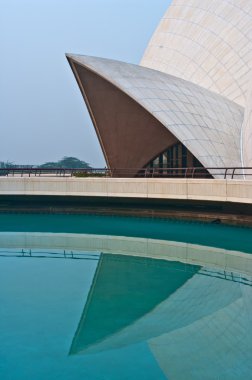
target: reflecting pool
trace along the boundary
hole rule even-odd
[[[252,238],[250,229],[163,220],[114,217],[53,215],[14,215],[0,215],[0,379],[7,380],[33,379],[38,380],[70,379],[110,380],[125,379],[183,379],[250,379],[252,371]]]

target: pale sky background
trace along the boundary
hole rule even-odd
[[[65,156],[74,156],[86,161],[95,167],[104,167],[105,162],[96,135],[77,84],[65,57],[65,52],[105,57],[138,64],[150,38],[161,18],[171,1],[167,0],[0,0],[0,130],[0,161],[10,161],[20,164],[38,164],[48,161],[56,161]]]

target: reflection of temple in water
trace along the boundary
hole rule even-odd
[[[185,264],[178,262],[111,254],[102,254],[100,259],[89,295],[70,349],[70,354],[88,354],[125,347],[146,341],[150,350],[167,378],[182,379],[214,379],[217,374],[223,379],[227,378],[229,372],[248,376],[251,370],[252,334],[252,318],[249,311],[252,300],[251,279],[218,269],[210,269],[196,265]]]
[[[120,255],[102,254],[96,272],[86,305],[83,312],[80,322],[71,347],[71,354],[83,352],[90,347],[97,344],[122,331],[136,322],[148,314],[160,304],[168,298],[199,270],[200,266],[188,266],[182,263],[148,258],[142,258]]]
[[[100,358],[109,354],[114,358],[117,354],[123,356],[129,352],[137,354],[156,374],[157,368],[168,379],[190,380],[215,379],[250,379],[252,371],[252,317],[250,312],[252,304],[252,255],[247,253],[185,243],[163,240],[117,236],[72,234],[26,233],[4,233],[0,234],[0,256],[20,256],[33,260],[37,258],[69,260],[97,260],[96,271],[85,306],[72,342],[70,353],[75,359],[81,355],[84,363],[90,353],[100,353]],[[144,348],[145,357],[138,351],[140,346]],[[114,370],[116,377],[118,368]]]

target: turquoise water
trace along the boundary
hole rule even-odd
[[[0,214],[0,231],[15,231],[31,232],[78,233],[108,235],[136,237],[141,237],[177,241],[229,249],[232,250],[238,250],[250,253],[252,252],[252,229],[243,227],[233,227],[231,226],[179,221],[162,219],[148,218],[119,217],[107,216],[85,215],[53,215],[40,214],[36,215],[28,214]]]
[[[0,215],[0,380],[21,380],[88,379],[92,380],[141,379],[159,380],[168,379],[250,379],[252,371],[252,267],[250,260],[252,249],[251,229],[151,219],[112,217],[57,215],[13,215]],[[240,261],[245,260],[244,271],[235,271],[230,267],[212,266],[203,262],[205,254],[234,255],[229,249],[236,250]],[[183,249],[195,253],[194,262],[183,262],[179,258]],[[134,249],[137,256],[137,248],[142,257],[127,255],[127,249]],[[148,238],[162,240],[150,249]],[[87,243],[93,243],[93,250],[87,250]],[[162,258],[157,256],[162,250]]]

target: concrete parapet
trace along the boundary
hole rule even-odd
[[[237,180],[197,179],[185,179],[143,178],[84,178],[62,177],[58,178],[46,177],[2,177],[0,180],[0,195],[48,195],[59,196],[112,197],[163,199],[197,200],[226,202],[247,203],[252,204],[252,181]]]

